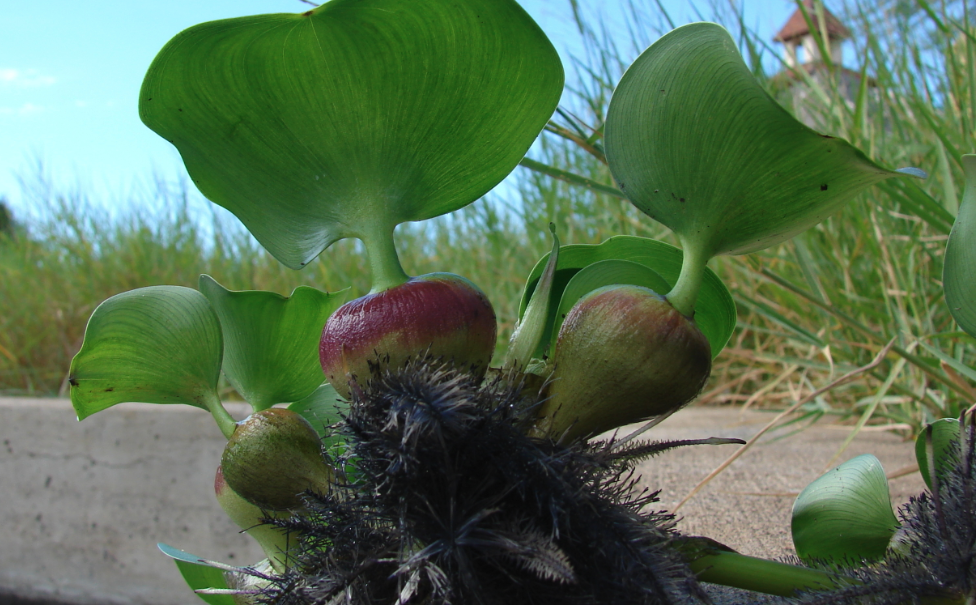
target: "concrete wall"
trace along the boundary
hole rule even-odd
[[[243,566],[265,558],[258,547],[226,518],[213,497],[212,480],[225,441],[205,411],[178,405],[126,404],[104,411],[78,424],[68,401],[0,398],[0,605],[27,605],[25,598],[75,604],[202,605],[185,586],[172,562],[156,550],[155,543],[162,541],[195,554]],[[680,531],[709,536],[752,556],[779,557],[791,553],[790,509],[797,492],[823,472],[851,429],[820,424],[782,440],[770,433],[680,509]],[[681,448],[649,460],[640,467],[641,485],[660,492],[660,507],[673,511],[698,482],[736,450],[735,446]],[[772,418],[769,412],[733,408],[689,407],[676,414],[646,436],[652,439],[687,439],[714,436],[750,438]],[[900,504],[924,487],[918,473],[897,472],[914,464],[913,446],[892,433],[864,430],[837,462],[865,453],[876,454],[888,472],[899,476],[890,483],[893,499]],[[237,419],[247,414],[245,405],[228,406]]]
[[[259,547],[226,517],[213,496],[213,479],[225,441],[208,412],[182,405],[122,404],[79,422],[67,400],[0,399],[0,594],[81,604],[174,605],[203,603],[184,585],[175,565],[154,546],[162,541],[197,555],[243,566],[265,558]],[[245,405],[229,405],[229,411],[238,419],[249,413]]]

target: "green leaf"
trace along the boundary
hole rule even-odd
[[[617,87],[609,105],[605,129],[605,146],[609,167],[618,186],[639,209],[675,231],[687,253],[696,258],[725,254],[743,254],[772,246],[820,222],[869,185],[898,174],[877,165],[846,141],[817,133],[796,120],[764,91],[743,61],[730,34],[717,24],[696,23],[680,27],[659,39],[629,67]]]
[[[539,294],[528,301],[510,340],[509,346],[503,366],[507,368],[517,366],[525,369],[529,368],[533,358],[541,359],[548,343],[545,336],[551,333],[552,311],[554,305],[553,286],[559,259],[560,244],[553,222],[548,225],[553,239],[552,247],[546,263],[537,281],[535,290]]]
[[[80,420],[121,402],[182,403],[213,411],[219,404],[216,392],[222,357],[223,346],[218,318],[205,297],[194,289],[172,286],[155,286],[130,291],[111,297],[96,308],[87,326],[82,347],[71,363],[69,376],[71,401]]]
[[[341,421],[348,412],[349,405],[330,384],[323,384],[306,397],[289,405],[288,409],[302,415],[318,433],[323,443],[323,449],[328,450],[339,441],[340,437],[329,431],[328,427]]]
[[[193,590],[212,588],[223,589],[229,588],[224,577],[225,566],[215,567],[213,562],[195,556],[160,542],[157,547],[165,554],[173,559],[188,586]],[[196,595],[210,605],[235,605],[236,601],[232,595],[197,594]]]
[[[966,180],[966,186],[961,200],[957,217],[950,233],[945,255],[943,278],[946,302],[954,319],[967,334],[976,337],[976,155],[963,155],[963,164]]]
[[[563,71],[556,51],[541,30],[513,0],[334,0],[305,13],[264,15],[204,23],[180,33],[161,50],[148,71],[140,95],[140,115],[144,123],[177,147],[195,184],[209,199],[233,212],[274,256],[291,268],[303,266],[338,239],[357,236],[370,247],[390,237],[396,224],[430,218],[461,208],[488,192],[516,167],[555,109],[563,88]]]
[[[347,291],[330,294],[305,286],[297,287],[290,297],[263,291],[229,291],[207,275],[201,275],[198,287],[213,307],[220,321],[224,344],[223,371],[229,382],[257,412],[278,403],[290,403],[308,396],[324,381],[323,373],[319,362],[318,345],[326,319],[345,301]]]
[[[944,418],[931,423],[932,436],[931,440],[932,444],[934,467],[939,477],[953,468],[954,463],[949,456],[951,444],[960,440],[960,424],[958,420],[953,418]],[[916,438],[915,445],[915,453],[920,473],[929,489],[932,489],[929,455],[927,429],[921,432]]]
[[[551,334],[558,335],[564,319],[569,312],[582,297],[599,288],[611,285],[633,285],[645,287],[659,293],[667,292],[670,288],[668,282],[655,271],[645,265],[627,260],[611,259],[596,262],[583,268],[572,277],[564,289],[554,318]]]
[[[860,564],[862,560],[878,560],[884,557],[889,543],[899,525],[892,510],[887,479],[879,460],[871,454],[865,454],[849,460],[810,483],[795,500],[792,513],[792,536],[797,555],[806,562],[814,560],[832,560],[837,564]]]
[[[660,241],[634,236],[615,236],[598,245],[568,245],[560,248],[560,256],[552,290],[553,300],[560,300],[570,280],[584,267],[604,260],[624,260],[640,264],[653,270],[669,284],[674,285],[681,270],[683,251]],[[736,310],[731,294],[716,274],[706,267],[694,318],[697,325],[709,340],[713,358],[718,355],[729,339],[736,323]],[[528,277],[520,304],[519,317],[522,317],[548,259],[548,253],[536,265]],[[552,327],[556,322],[557,306],[552,304],[547,325]],[[548,344],[553,338],[552,329],[548,327],[543,342]]]

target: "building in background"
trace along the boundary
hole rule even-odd
[[[843,66],[843,42],[851,37],[851,31],[818,0],[803,0],[809,22],[798,7],[773,39],[784,46],[783,69],[771,78],[770,87],[777,100],[791,108],[800,120],[815,129],[821,130],[827,125],[817,123],[816,116],[823,116],[811,104],[823,103],[821,94],[811,89],[818,87],[829,95],[837,93],[853,108],[861,83],[861,74]],[[823,42],[822,48],[829,55],[825,58],[817,39],[820,35]],[[874,82],[868,77],[867,86],[874,88]]]

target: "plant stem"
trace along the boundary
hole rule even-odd
[[[796,596],[798,591],[837,589],[838,581],[845,582],[844,576],[836,576],[820,570],[811,569],[745,555],[730,551],[710,550],[708,554],[689,562],[690,569],[697,574],[700,581],[769,594],[789,597]]]
[[[225,438],[230,439],[236,429],[237,423],[231,415],[225,409],[216,393],[210,392],[206,395],[204,403],[206,407],[212,415]]]
[[[365,245],[370,265],[372,280],[371,294],[378,293],[392,288],[408,281],[409,277],[402,268],[395,246],[392,229],[389,233],[375,232],[365,235],[361,239]]]
[[[673,307],[689,319],[693,319],[699,291],[703,280],[706,264],[710,257],[697,245],[682,241],[683,255],[681,270],[677,281],[672,289],[665,297]]]

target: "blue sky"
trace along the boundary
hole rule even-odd
[[[306,11],[310,6],[298,0],[168,0],[164,2],[139,2],[131,0],[52,0],[40,2],[4,1],[0,7],[0,197],[6,197],[18,215],[30,212],[18,179],[35,179],[41,164],[53,185],[63,189],[80,188],[104,206],[123,205],[128,193],[159,177],[175,180],[183,169],[175,149],[141,124],[137,114],[137,94],[145,71],[158,50],[178,31],[200,22],[252,14]],[[564,57],[578,48],[568,17],[568,0],[525,0],[521,3],[543,28]],[[789,0],[748,0],[745,5],[746,22],[769,40],[795,8]],[[661,1],[679,24],[693,19],[694,7],[688,0]],[[580,0],[583,5],[600,6],[612,22],[622,19],[621,0]],[[700,0],[702,14],[709,14],[706,2]]]

